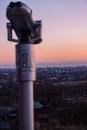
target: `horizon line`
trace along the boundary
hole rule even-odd
[[[36,63],[36,68],[43,67],[41,68],[46,67],[70,67],[83,66],[87,66],[87,61],[81,61],[83,62],[79,61],[75,62],[77,61],[66,61],[64,62],[54,62],[56,63],[52,62],[54,63],[49,62],[49,63],[46,62]],[[0,64],[0,68],[16,68],[16,65],[14,64]]]

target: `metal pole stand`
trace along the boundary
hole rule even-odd
[[[26,43],[24,44],[17,44],[16,47],[16,60],[17,74],[17,78],[20,83],[20,87],[19,92],[20,90],[20,97],[19,95],[20,101],[19,99],[20,107],[20,130],[34,130],[34,112],[33,101],[34,103],[33,98],[33,82],[36,78],[35,61],[35,54],[34,47],[36,47],[32,44],[28,44]]]
[[[12,37],[12,30],[11,23],[7,23],[8,36],[8,40],[14,42],[18,42],[18,44],[16,46],[16,66],[17,76],[17,80],[18,80],[20,84],[19,95],[19,103],[20,119],[20,130],[34,130],[34,109],[33,102],[34,104],[33,97],[33,81],[37,80],[36,79],[36,74],[35,57],[35,44],[37,44],[41,42],[41,25],[40,27],[41,21],[37,21],[36,24],[38,24],[37,30],[36,33],[36,37],[31,38],[27,40],[26,38],[25,40],[25,36],[19,37],[18,40],[13,38]]]

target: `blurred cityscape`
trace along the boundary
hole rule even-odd
[[[37,68],[36,71],[37,78],[35,82],[34,83],[34,114],[35,130],[83,130],[87,130],[87,67],[85,66],[78,66],[76,67],[51,67]],[[19,88],[20,86],[16,78],[16,70],[14,69],[6,69],[2,68],[1,70],[0,68],[0,130],[19,130],[19,121],[20,117],[19,106]]]

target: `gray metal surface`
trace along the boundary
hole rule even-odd
[[[34,130],[34,114],[33,107],[34,109],[33,104],[33,82],[31,81],[27,82],[21,82],[20,85],[20,130]]]

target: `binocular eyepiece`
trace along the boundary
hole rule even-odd
[[[13,8],[16,7],[20,8],[23,4],[22,2],[18,1],[19,2],[14,3],[16,2],[10,2],[9,7]]]

